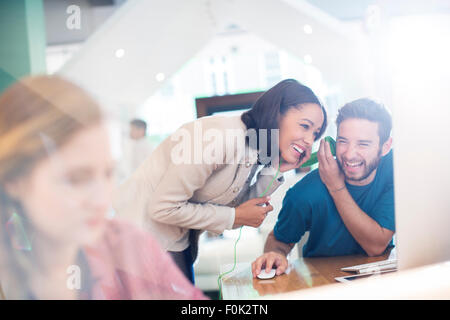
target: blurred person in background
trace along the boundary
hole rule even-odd
[[[119,180],[122,181],[132,175],[135,171],[154,150],[153,144],[148,140],[147,133],[147,124],[144,120],[135,118],[129,124],[129,135],[123,142],[123,157],[119,167]]]
[[[41,76],[25,78],[8,88],[0,97],[0,293],[7,299],[201,299],[206,297],[182,275],[167,253],[161,250],[157,243],[151,236],[117,220],[106,219],[110,209],[114,165],[110,154],[108,134],[100,108],[82,89],[58,77]]]

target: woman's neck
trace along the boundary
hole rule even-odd
[[[40,299],[76,299],[77,293],[73,288],[69,288],[67,284],[70,276],[69,267],[77,264],[77,256],[79,249],[79,245],[52,241],[46,237],[38,236],[33,241],[33,248],[36,264],[36,268],[32,270],[29,278],[31,291]]]
[[[43,274],[52,274],[55,272],[66,271],[68,267],[76,263],[77,254],[80,248],[77,244],[70,243],[59,241],[55,241],[44,236],[37,236],[33,241],[33,250],[38,256],[36,256],[38,271]]]

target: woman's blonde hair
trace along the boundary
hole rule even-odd
[[[19,201],[8,194],[6,186],[17,179],[26,176],[31,172],[38,162],[46,158],[50,152],[56,150],[65,144],[78,132],[83,129],[100,123],[102,116],[101,110],[97,103],[83,90],[72,83],[57,76],[35,76],[22,79],[7,89],[0,97],[0,277],[0,282],[3,286],[5,297],[9,299],[24,299],[29,298],[28,275],[38,255],[32,248],[21,248],[16,244],[22,242],[17,237],[32,238],[33,230]],[[49,140],[52,148],[48,147]],[[15,228],[20,230],[10,230]]]

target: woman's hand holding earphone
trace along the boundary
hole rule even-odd
[[[258,198],[254,198],[247,201],[235,208],[235,216],[234,227],[238,227],[244,225],[254,227],[259,227],[267,216],[267,213],[273,210],[273,206],[269,204],[270,197],[268,196]]]

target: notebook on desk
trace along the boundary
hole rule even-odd
[[[363,274],[364,273],[372,273],[384,271],[397,271],[397,259],[396,248],[394,247],[391,251],[388,258],[385,260],[369,263],[357,265],[346,267],[341,268],[341,271],[350,272],[354,272]]]
[[[364,264],[341,268],[341,271],[361,273],[372,273],[389,270],[390,271],[395,271],[397,268],[397,260],[395,259],[386,259],[388,260],[376,261],[378,262],[368,263]]]
[[[339,270],[349,272],[355,273],[347,276],[336,277],[335,280],[339,282],[347,282],[358,279],[362,279],[374,276],[378,276],[380,275],[397,271],[397,259],[389,257],[388,259],[380,261],[352,266],[348,267],[344,267]]]

